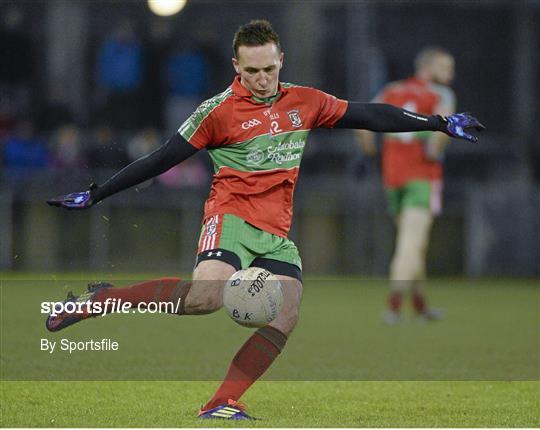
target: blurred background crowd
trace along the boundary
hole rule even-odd
[[[97,215],[77,215],[78,227],[69,226],[64,215],[50,212],[42,203],[50,195],[73,191],[103,180],[116,170],[161,145],[203,100],[225,89],[233,79],[231,41],[238,26],[255,18],[269,19],[281,37],[286,60],[281,80],[314,86],[348,100],[369,101],[386,82],[411,76],[414,56],[424,45],[442,45],[455,56],[458,111],[473,111],[488,128],[479,145],[452,142],[445,159],[445,214],[436,228],[429,261],[432,272],[450,275],[488,275],[497,273],[540,276],[540,139],[540,72],[540,2],[534,0],[390,1],[222,1],[190,0],[182,11],[166,18],[151,12],[146,1],[75,0],[23,1],[0,1],[0,198],[0,267],[10,269],[77,269],[119,267],[124,270],[171,268],[189,271],[194,253],[200,212],[213,171],[208,157],[203,152],[146,185],[155,191],[135,198],[132,191],[100,206]],[[305,253],[306,267],[323,273],[384,274],[391,254],[391,219],[386,215],[377,163],[363,156],[349,131],[316,131],[306,151],[297,196],[297,220],[290,235]],[[119,242],[134,242],[129,255],[114,254]],[[117,209],[124,212],[117,224],[108,221]],[[73,234],[86,246],[68,244]],[[148,219],[147,230],[131,228]],[[161,218],[156,228],[155,219],[154,208]],[[325,209],[317,202],[325,198]],[[121,237],[115,242],[113,230]]]

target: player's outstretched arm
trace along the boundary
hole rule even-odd
[[[128,188],[134,186],[163,173],[196,153],[199,150],[187,142],[178,132],[163,145],[151,153],[133,162],[110,178],[109,180],[100,186],[93,184],[88,190],[81,192],[77,192],[59,196],[47,200],[47,203],[52,206],[62,207],[68,209],[85,209],[90,207],[109,196]]]
[[[374,103],[348,102],[347,110],[342,118],[335,124],[334,128],[364,129],[379,132],[400,132],[423,131],[440,131],[452,137],[463,139],[473,142],[477,142],[478,138],[468,132],[473,129],[480,132],[486,128],[474,117],[469,113],[458,113],[445,117],[438,115],[427,116],[408,111],[388,104]]]

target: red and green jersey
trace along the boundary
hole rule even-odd
[[[404,133],[385,133],[383,141],[383,179],[386,187],[400,187],[412,180],[442,180],[442,166],[440,162],[432,160],[426,156],[425,145],[431,132],[408,132]],[[444,105],[453,107],[455,103],[454,94],[449,88],[422,80],[414,77],[405,80],[392,83],[386,86],[376,100],[382,103],[387,103],[408,110],[427,115],[436,114],[439,106]]]
[[[210,193],[205,205],[205,219],[218,214],[232,214],[240,217],[260,229],[283,237],[287,236],[292,220],[293,191],[297,180],[302,156],[309,132],[314,128],[331,128],[345,114],[347,102],[315,89],[283,83],[279,84],[277,96],[263,100],[255,97],[241,83],[237,76],[231,86],[222,93],[202,103],[180,128],[179,132],[190,144],[199,149],[206,148],[213,162],[215,171]]]

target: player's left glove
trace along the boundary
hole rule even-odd
[[[479,132],[486,128],[474,117],[470,113],[466,112],[467,113],[459,113],[453,114],[445,118],[439,117],[446,121],[445,133],[453,137],[467,140],[474,143],[478,142],[478,138],[475,136],[467,132],[467,130],[474,129]]]
[[[97,185],[93,183],[87,191],[71,193],[66,195],[57,196],[47,200],[47,204],[51,206],[60,207],[70,210],[85,209],[93,206],[96,202],[93,201],[91,191],[97,189]]]

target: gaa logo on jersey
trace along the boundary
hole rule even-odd
[[[249,152],[246,157],[246,161],[248,165],[253,166],[257,166],[261,164],[264,160],[264,155],[263,151],[259,149],[256,149]]]
[[[298,109],[294,109],[292,110],[287,112],[288,115],[293,127],[298,128],[302,126],[302,121],[299,114],[299,110]]]

